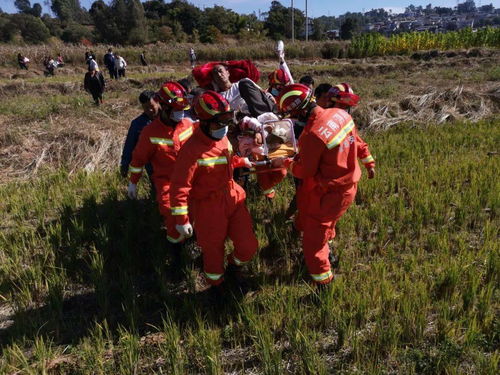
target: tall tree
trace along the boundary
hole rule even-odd
[[[284,37],[291,37],[291,16],[292,12],[291,8],[285,7],[278,1],[272,1],[270,9],[267,13],[267,17],[265,23],[265,27],[268,31],[272,39],[280,39]],[[295,35],[300,35],[304,28],[305,17],[303,12],[298,9],[294,9],[294,23]]]
[[[19,11],[19,13],[32,15],[36,17],[40,17],[42,12],[42,8],[40,4],[39,3],[35,3],[32,8],[30,1],[31,0],[14,0],[14,4]]]
[[[102,0],[98,0],[93,3],[89,12],[95,27],[97,39],[104,42],[123,44],[144,44],[147,40],[147,26],[144,13],[144,9],[140,0],[113,0],[109,6]]]
[[[30,0],[15,0],[14,3],[15,6],[19,11],[21,13],[29,14],[31,10],[31,7]]]
[[[51,8],[52,10],[60,20],[65,22],[73,20],[78,21],[85,13],[81,7],[79,0],[51,0]]]
[[[189,34],[192,33],[193,29],[200,29],[202,25],[203,19],[203,13],[200,9],[184,0],[173,0],[168,4],[166,4],[167,15],[172,21],[176,21],[180,23],[184,32]]]
[[[144,14],[144,9],[140,0],[127,0],[127,18],[124,20],[128,27],[127,40],[130,44],[142,44],[146,42],[147,38],[147,31],[146,20]]]
[[[40,3],[34,3],[31,12],[31,14],[36,17],[41,17],[42,11],[42,5],[41,7]]]
[[[23,40],[29,43],[42,43],[46,41],[50,36],[50,32],[41,19],[27,14],[15,14],[10,17],[11,27],[15,30],[19,30]]]
[[[358,23],[356,19],[355,18],[347,17],[341,26],[340,31],[340,35],[341,39],[345,40],[352,39],[352,38],[354,34],[358,29]]]
[[[114,43],[119,43],[122,35],[120,31],[115,23],[114,14],[110,6],[109,6],[102,0],[96,0],[92,5],[89,11],[90,15],[95,26],[96,39],[103,42]]]

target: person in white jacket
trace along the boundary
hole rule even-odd
[[[125,77],[125,75],[127,64],[125,60],[119,54],[115,54],[115,68],[117,72],[117,79],[119,79],[121,77]]]

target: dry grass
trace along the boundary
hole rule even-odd
[[[470,89],[464,89],[464,86],[459,86],[453,89],[440,90],[434,89],[430,92],[425,92],[418,95],[410,95],[393,104],[387,104],[387,100],[378,100],[362,106],[356,116],[364,127],[370,130],[386,130],[395,125],[403,123],[426,124],[434,123],[441,124],[445,122],[469,120],[475,122],[488,117],[498,112],[499,108],[497,103],[487,94],[479,93]]]
[[[130,120],[140,113],[136,98],[142,89],[156,89],[165,79],[176,79],[189,74],[189,68],[172,65],[144,67],[131,66],[128,80],[108,82],[105,98],[105,105],[100,108],[93,107],[87,94],[82,91],[82,75],[68,67],[55,77],[45,78],[38,77],[0,80],[0,165],[4,176],[3,183],[13,179],[29,179],[43,171],[63,168],[71,172],[82,169],[87,171],[102,170],[107,171],[115,169],[119,162],[121,148]],[[309,62],[291,59],[289,63],[295,78],[308,73],[313,75],[318,82],[348,81],[362,97],[362,103],[353,114],[359,126],[364,129],[383,130],[401,123],[426,124],[465,120],[476,121],[498,114],[500,105],[498,84],[495,77],[495,66],[498,61],[498,53],[490,49],[475,57],[466,57],[459,51],[450,57],[443,55],[432,61],[417,61],[400,57],[345,61],[337,61],[333,65],[321,60]],[[275,67],[275,62],[256,61],[264,76]],[[2,68],[0,72],[6,75],[15,72],[10,68]]]

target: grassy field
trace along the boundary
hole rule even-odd
[[[414,128],[402,125],[383,133],[363,134],[378,162],[378,175],[374,181],[362,180],[356,202],[339,224],[336,246],[341,255],[341,268],[330,296],[320,304],[315,304],[304,268],[299,243],[282,216],[292,193],[290,180],[282,185],[278,198],[271,204],[251,192],[249,202],[262,252],[252,263],[254,290],[243,298],[235,298],[219,311],[208,306],[199,288],[199,264],[189,261],[182,282],[174,281],[167,244],[154,203],[147,198],[147,184],[142,184],[142,201],[132,202],[125,200],[124,183],[115,173],[50,173],[28,183],[11,183],[0,187],[0,206],[2,229],[0,240],[0,296],[13,310],[4,312],[0,374],[221,374],[225,373],[272,374],[390,373],[413,374],[496,374],[499,366],[499,211],[498,148],[500,133],[497,119],[475,123],[458,123],[440,127]]]
[[[499,51],[482,49],[477,55],[459,50],[430,58],[389,57],[358,60],[288,60],[295,78],[311,73],[318,82],[350,82],[363,99],[354,116],[377,161],[377,178],[361,180],[356,202],[339,223],[335,245],[342,259],[332,292],[318,305],[304,269],[299,240],[282,216],[293,194],[292,181],[285,180],[272,204],[262,198],[252,183],[248,199],[261,249],[250,267],[253,290],[243,297],[234,297],[220,310],[208,305],[200,272],[199,249],[191,242],[182,275],[170,266],[171,257],[156,205],[148,196],[149,186],[142,180],[139,202],[125,199],[126,181],[117,175],[117,166],[128,122],[140,113],[136,98],[143,89],[157,89],[165,79],[178,79],[189,74],[188,66],[160,65],[147,68],[130,65],[128,80],[109,82],[103,107],[92,107],[90,98],[82,89],[82,68],[63,68],[56,77],[43,78],[39,75],[15,76],[13,68],[0,68],[0,213],[0,374],[389,374],[497,374],[500,360],[499,342],[500,322],[499,162],[500,126]],[[264,77],[277,66],[276,62],[256,61]]]

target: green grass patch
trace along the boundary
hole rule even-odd
[[[173,281],[169,251],[155,203],[148,199],[148,184],[140,184],[142,201],[132,202],[125,200],[125,182],[114,174],[59,173],[47,175],[29,183],[12,183],[0,187],[0,295],[13,307],[12,324],[0,332],[3,345],[0,372],[40,373],[51,371],[66,374],[166,373],[173,374],[195,373],[218,374],[248,370],[266,374],[397,373],[414,374],[461,373],[495,374],[499,364],[499,212],[498,148],[500,132],[497,119],[474,124],[464,123],[421,129],[401,126],[384,133],[363,135],[377,160],[377,179],[360,181],[356,203],[339,222],[335,247],[341,256],[341,269],[330,293],[317,305],[307,281],[299,242],[282,216],[294,191],[289,178],[280,186],[277,198],[269,204],[251,185],[248,201],[262,251],[250,266],[255,276],[256,291],[216,309],[194,293],[191,286],[200,266],[193,264],[186,267],[187,284]]]

